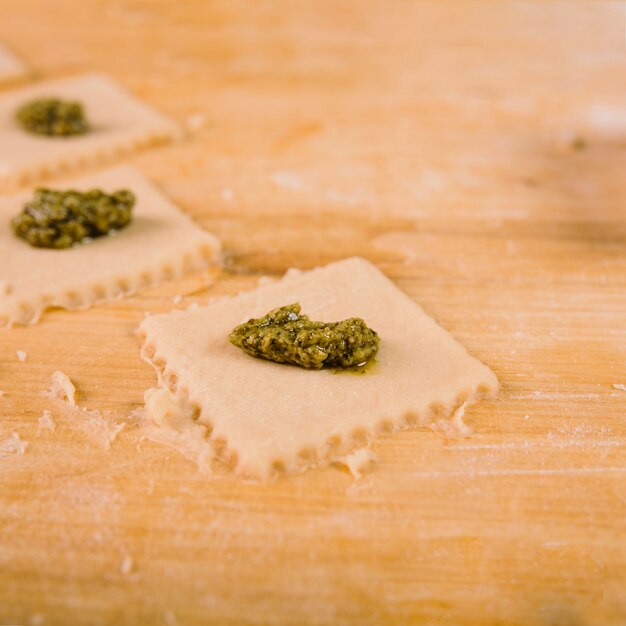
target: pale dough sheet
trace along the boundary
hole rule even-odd
[[[131,224],[112,236],[98,238],[74,248],[62,250],[34,248],[15,236],[10,226],[10,219],[21,210],[31,193],[0,198],[0,285],[0,323],[35,323],[44,308],[55,306],[71,309],[85,307],[94,303],[137,291],[141,287],[181,275],[185,272],[205,268],[219,259],[220,245],[217,239],[194,224],[190,218],[179,210],[136,170],[126,166],[120,166],[59,184],[53,188],[85,190],[98,187],[108,192],[127,187],[137,196]]]
[[[147,317],[139,327],[144,340],[144,355],[179,393],[200,411],[198,420],[212,429],[211,439],[223,443],[236,459],[238,472],[255,477],[266,477],[276,469],[296,470],[362,446],[372,432],[386,428],[429,424],[446,415],[450,415],[462,404],[496,392],[499,383],[491,370],[472,357],[449,333],[440,327],[375,267],[361,258],[352,258],[307,272],[288,275],[281,280],[233,298],[223,299],[209,306]],[[228,342],[228,333],[238,324],[277,307],[298,301],[313,320],[336,321],[353,316],[361,317],[380,334],[381,342],[376,364],[367,374],[335,373],[327,370],[313,371],[252,358]]]
[[[177,124],[136,99],[108,78],[98,75],[86,75],[72,78],[45,81],[0,94],[0,190],[11,188],[42,176],[73,168],[83,164],[100,162],[158,142],[180,136],[181,131]],[[28,133],[19,126],[15,119],[15,113],[19,106],[32,100],[44,97],[55,97],[82,102],[91,130],[84,135],[69,137],[46,137]]]
[[[4,46],[0,42],[0,84],[20,78],[27,74],[26,66],[19,60]]]

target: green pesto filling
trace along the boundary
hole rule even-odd
[[[64,137],[85,134],[88,130],[88,126],[81,103],[64,101],[54,98],[45,98],[32,101],[23,105],[17,110],[16,119],[26,131],[40,135],[56,137]]]
[[[102,236],[127,226],[132,218],[132,209],[135,203],[134,193],[124,189],[108,194],[96,189],[85,192],[37,189],[31,201],[27,203],[22,211],[12,219],[11,225],[16,235],[35,247],[62,249],[71,247],[88,239]]]
[[[344,369],[364,365],[376,356],[379,345],[379,335],[360,318],[351,318],[338,322],[329,323],[312,321],[306,315],[302,315],[300,305],[296,303],[272,310],[263,317],[249,321],[236,327],[229,336],[230,342],[251,356],[276,362],[296,365],[308,369],[319,369],[323,368]]]

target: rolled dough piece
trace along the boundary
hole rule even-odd
[[[140,325],[144,357],[155,366],[161,378],[199,411],[198,421],[209,428],[211,439],[230,450],[239,473],[264,479],[277,470],[295,470],[338,457],[364,445],[372,432],[411,425],[429,425],[444,416],[451,416],[458,407],[495,393],[499,383],[491,370],[472,357],[450,334],[440,327],[375,267],[361,258],[352,258],[307,272],[288,273],[282,280],[207,306],[146,317]],[[312,319],[331,322],[357,315],[379,334],[381,341],[376,363],[366,374],[337,373],[327,370],[312,371],[250,357],[228,342],[229,331],[249,318],[262,316],[271,309],[297,301]]]
[[[0,84],[18,79],[26,75],[27,71],[26,66],[2,44],[0,42]]]
[[[21,210],[30,193],[0,198],[0,248],[2,255],[0,266],[0,281],[6,284],[5,292],[0,292],[0,323],[35,323],[44,309],[54,306],[70,309],[85,308],[98,301],[104,301],[134,292],[144,286],[182,275],[186,272],[202,269],[218,262],[220,247],[218,239],[198,227],[159,192],[138,170],[122,165],[61,184],[56,184],[55,188],[85,190],[96,187],[109,192],[126,187],[137,195],[131,224],[112,236],[101,237],[73,248],[62,250],[34,248],[14,235],[9,223],[12,216]]]
[[[5,190],[38,178],[89,163],[97,163],[166,140],[180,136],[181,131],[178,125],[130,95],[108,78],[98,75],[86,75],[72,78],[44,81],[5,93],[0,96],[0,191]],[[15,113],[19,106],[32,100],[43,97],[57,97],[63,99],[80,101],[84,106],[85,114],[91,130],[83,135],[68,137],[46,137],[30,133],[21,128],[15,119]]]

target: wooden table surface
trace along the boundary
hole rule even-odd
[[[227,265],[211,288],[200,275],[85,312],[52,311],[38,326],[0,331],[0,443],[16,433],[28,445],[23,455],[0,453],[0,624],[331,625],[401,624],[595,626],[626,624],[626,85],[625,4],[621,2],[412,2],[405,0],[258,2],[122,2],[1,0],[0,39],[31,65],[38,79],[100,70],[192,129],[190,139],[129,158],[204,227],[223,239]],[[503,386],[498,400],[474,406],[468,413],[473,438],[451,442],[426,429],[380,436],[373,447],[379,463],[359,481],[333,467],[265,484],[244,482],[219,470],[211,479],[172,449],[142,441],[129,424],[107,450],[85,420],[40,396],[54,370],[61,369],[77,382],[81,406],[109,411],[109,418],[122,423],[154,381],[154,373],[140,360],[134,330],[146,311],[167,311],[178,293],[186,304],[250,288],[261,275],[277,276],[292,266],[307,268],[358,253],[374,262],[497,374]],[[38,430],[37,419],[47,407],[57,423],[56,432]],[[17,362],[15,350],[28,352],[26,363]]]

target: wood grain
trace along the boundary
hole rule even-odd
[[[3,0],[0,4],[0,37],[44,78],[94,70],[109,74],[139,96],[194,128],[188,140],[129,159],[202,225],[222,238],[228,251],[227,267],[211,288],[198,276],[85,312],[52,311],[37,327],[0,331],[0,443],[15,431],[28,445],[24,455],[0,455],[0,624],[281,624],[620,625],[626,623],[626,421],[626,263],[626,126],[624,4],[617,2],[426,2],[390,1],[204,2],[120,2]],[[79,418],[40,396],[55,368],[76,380],[82,406],[106,410],[121,421],[136,407],[155,376],[139,358],[134,330],[146,311],[166,311],[179,293],[187,304],[252,287],[260,275],[278,275],[291,266],[309,267],[354,254],[370,258],[497,374],[504,386],[498,401],[475,406],[467,417],[477,433],[467,441],[447,442],[428,430],[381,436],[373,447],[379,462],[359,483],[334,467],[262,485],[243,482],[223,472],[208,480],[193,464],[166,448],[139,441],[129,425],[105,451]],[[37,417],[51,407],[58,430],[38,432]],[[16,349],[28,352],[26,363],[17,362]]]

